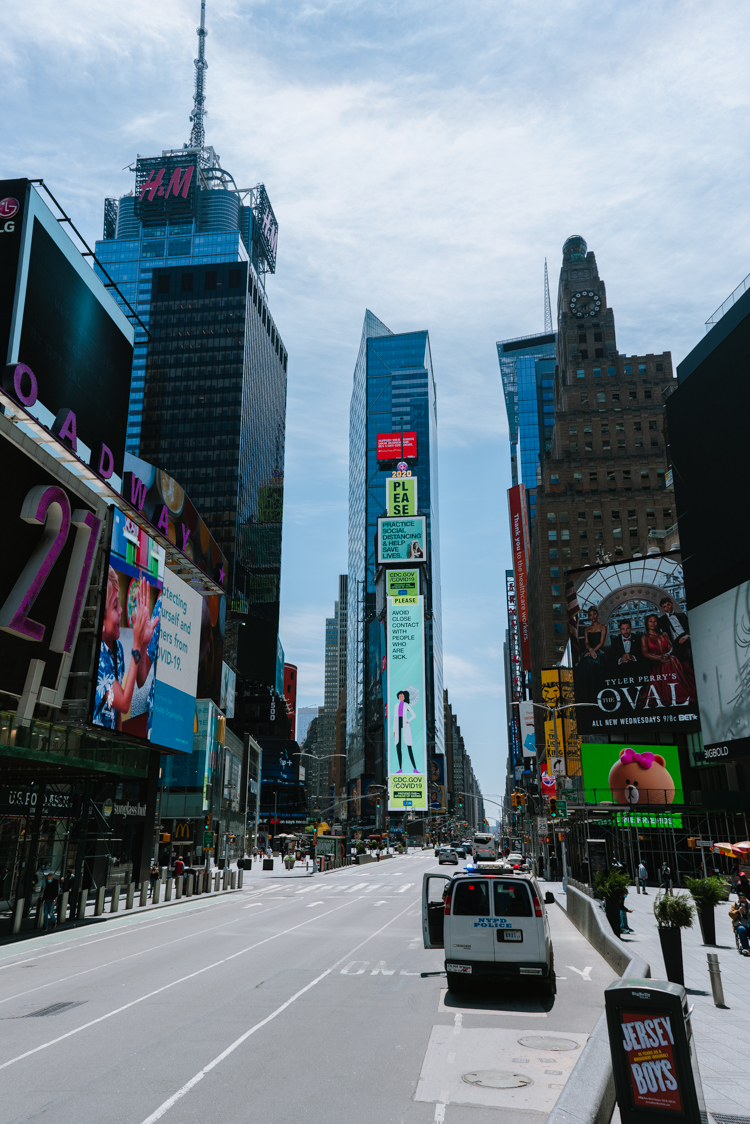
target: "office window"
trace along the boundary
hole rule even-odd
[[[603,541],[603,529],[595,529],[595,533],[594,535],[595,541]]]
[[[551,584],[551,592],[553,597],[561,597],[561,586],[558,584]]]
[[[556,634],[563,634],[563,622],[554,622],[554,630]]]
[[[561,603],[553,603],[552,607],[553,615],[558,616],[562,616],[562,607]]]
[[[580,397],[581,401],[581,405],[588,405],[589,403],[588,392],[582,391]]]
[[[600,403],[605,403],[606,399],[605,393],[603,392],[597,392],[597,402]]]
[[[217,290],[218,275],[216,271],[206,271],[204,284],[206,291]]]
[[[228,272],[228,284],[229,288],[240,288],[242,281],[242,272],[238,269],[230,269]]]
[[[633,539],[638,537],[638,528],[636,527],[631,527],[629,530],[630,538]]]
[[[639,364],[638,369],[639,373],[645,373],[646,371],[646,364]]]
[[[601,522],[602,520],[602,512],[600,511],[596,511],[596,509],[593,513],[593,517],[595,522]]]
[[[623,469],[623,481],[630,481],[631,479],[631,473],[629,469]]]
[[[584,378],[585,376],[585,369],[577,369],[577,377],[580,378]]]
[[[557,540],[557,530],[548,530],[548,541],[552,542]]]
[[[569,541],[570,537],[570,533],[569,529],[561,529],[561,541]]]
[[[613,470],[607,470],[607,480],[611,482],[614,482],[616,478],[615,475],[615,471]]]
[[[644,446],[643,438],[638,436],[635,440],[635,447],[638,448],[643,448]]]
[[[568,523],[569,521],[568,512],[561,512],[559,515],[559,521],[562,523]]]
[[[593,441],[585,441],[584,446],[585,451],[588,452],[593,452]]]
[[[663,363],[656,363],[656,372],[663,372],[664,368],[664,367]]]
[[[659,441],[658,437],[654,437],[652,436],[650,441],[651,447],[659,447]]]
[[[655,510],[653,509],[646,509],[646,518],[649,519],[655,519]]]
[[[580,354],[581,359],[583,360],[587,360],[588,358],[588,350],[586,349],[581,349]]]
[[[598,481],[597,473],[595,472],[589,472],[589,482],[592,483],[597,483]]]
[[[642,479],[643,478],[648,479],[649,477],[649,470],[647,469],[642,469],[640,474]]]
[[[579,540],[586,540],[587,538],[588,533],[586,529],[581,529],[583,530],[579,530]]]
[[[569,432],[572,436],[573,435],[577,434],[577,426],[573,425],[574,426],[569,426]]]
[[[573,478],[574,484],[577,485],[582,484],[582,472],[573,472]],[[577,443],[576,446],[577,448]]]
[[[556,516],[555,512],[547,512],[547,523],[556,523]]]
[[[622,539],[622,527],[614,527],[613,530],[613,537],[616,539]]]
[[[170,290],[170,274],[165,274],[163,275],[159,275],[157,279],[157,294],[169,294]]]
[[[615,367],[610,366],[609,368],[608,366],[608,376],[613,376],[617,373]]]
[[[611,509],[611,518],[615,521],[620,521],[620,513],[619,509]]]
[[[554,401],[554,396],[553,392],[547,391],[542,393],[542,401]]]
[[[576,441],[571,441],[569,444],[569,451],[573,452],[577,452],[578,450],[578,442]]]
[[[652,391],[650,388],[646,388],[645,390],[644,388],[644,397],[647,401],[652,399]]]
[[[589,551],[588,547],[581,547],[580,551],[580,555],[582,559],[587,559],[589,556]]]
[[[562,548],[562,559],[565,561],[571,561],[571,550],[568,548]]]
[[[583,428],[584,430],[584,434],[592,434],[593,430],[592,429],[592,425],[590,424],[585,424]]]
[[[553,379],[542,379],[541,384],[543,388],[549,388],[553,387]]]
[[[628,375],[632,374],[632,367],[631,365],[627,365],[625,366],[624,367],[624,373]]]
[[[593,377],[596,378],[601,377],[601,368],[599,367],[594,367],[593,370]],[[598,352],[601,349],[597,349]]]
[[[558,558],[558,553],[557,548],[553,547],[549,549],[549,556],[551,560]]]
[[[656,420],[657,419],[650,419],[649,422],[649,429],[652,430],[657,430],[658,428],[658,424]]]
[[[550,578],[559,578],[559,567],[553,565],[550,569]]]
[[[611,395],[613,403],[620,403],[620,394],[619,390],[612,390]]]
[[[642,425],[640,421],[634,421],[633,425],[634,427],[634,431],[639,433],[642,429]]]
[[[632,521],[636,519],[637,514],[636,509],[628,509],[627,516],[628,520]]]
[[[607,437],[603,438],[602,447],[603,451],[611,451],[611,446],[610,439]]]
[[[586,522],[587,516],[585,511],[579,511],[577,514],[579,522]]]
[[[630,391],[629,389],[629,400],[634,401],[638,400],[637,399],[637,390],[635,390],[631,389]]]
[[[662,510],[663,519],[668,520],[672,520],[672,509],[664,507]]]
[[[586,332],[579,332],[578,337],[578,342],[586,344],[587,340],[587,336]]]
[[[598,346],[595,350],[595,359],[602,359],[604,356],[604,349]]]
[[[193,283],[194,277],[193,273],[183,273],[181,277],[181,292],[193,292]]]

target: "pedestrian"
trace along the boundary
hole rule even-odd
[[[631,933],[635,931],[630,928],[627,915],[632,913],[633,911],[627,908],[625,903],[628,892],[627,887],[623,891],[620,904],[620,929],[621,933]]]
[[[53,929],[56,925],[57,921],[55,911],[56,902],[60,892],[60,885],[58,879],[54,876],[52,872],[47,872],[43,882],[42,895],[42,899],[44,918],[44,929],[46,930],[50,922]]]
[[[159,880],[160,874],[158,862],[155,858],[151,864],[149,877],[150,887],[150,895],[153,899],[154,890],[155,886]]]
[[[174,875],[175,879],[182,875],[184,870],[184,862],[182,858],[178,855],[174,863]]]
[[[748,935],[750,928],[750,909],[747,895],[740,893],[737,904],[731,906],[729,910],[729,916],[739,940],[741,955],[750,956],[750,940]]]
[[[646,888],[646,884],[648,877],[648,872],[644,862],[640,861],[638,868],[638,878],[640,886],[640,889],[643,894],[647,894]]]
[[[750,880],[748,880],[747,874],[743,871],[737,880],[735,886],[735,891],[738,895],[742,894],[750,900]]]
[[[661,887],[665,893],[671,893],[671,872],[670,868],[666,862],[663,862],[661,869]]]
[[[62,893],[70,893],[74,883],[74,872],[70,867],[66,872],[62,881]]]
[[[548,863],[549,877],[549,881],[557,881],[557,873],[558,861],[556,853],[552,852],[549,857]]]

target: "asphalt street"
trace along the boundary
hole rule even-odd
[[[0,1124],[30,1121],[60,1124],[208,1124],[245,1121],[289,1124],[355,1121],[359,1124],[478,1124],[545,1119],[603,1008],[603,990],[614,974],[555,905],[549,906],[559,986],[554,1000],[534,995],[533,984],[455,999],[441,974],[422,979],[421,972],[441,972],[443,953],[422,948],[420,899],[423,872],[439,869],[431,851],[319,875],[251,872],[241,892],[213,899],[190,899],[164,909],[124,915],[71,932],[54,933],[0,950]],[[519,1087],[500,1088],[466,1079],[476,1072],[521,1074]]]

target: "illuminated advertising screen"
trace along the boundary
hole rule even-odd
[[[134,212],[146,224],[169,220],[173,221],[181,219],[190,220],[196,209],[196,197],[198,182],[196,164],[186,155],[182,156],[143,158],[137,159]]]
[[[387,501],[386,508],[388,516],[414,516],[417,512],[417,481],[416,477],[397,476],[386,479],[386,495]]]
[[[576,702],[579,732],[584,733],[617,733],[622,739],[630,734],[647,737],[649,729],[696,731],[700,727],[690,628],[686,612],[682,568],[679,555],[663,554],[572,572],[566,585]]]
[[[105,571],[98,670],[91,720],[93,724],[150,741],[153,722],[163,585],[165,565],[165,551],[116,507],[113,514],[109,564]]]
[[[745,582],[690,610],[690,635],[694,652],[696,678],[700,686],[699,703],[704,749],[694,751],[697,764],[713,764],[750,753],[750,582]]]
[[[225,663],[222,663],[221,697],[220,702],[221,708],[227,718],[234,718],[236,686],[236,672]]]
[[[390,809],[426,810],[427,804],[425,686],[424,599],[418,596],[416,603],[400,604],[393,598],[388,598],[387,619],[387,693],[386,714]]]
[[[442,812],[446,811],[445,796],[445,758],[442,754],[429,760],[429,807],[431,811]]]
[[[386,572],[386,597],[417,597],[419,593],[419,571],[415,569],[408,570],[404,569],[394,569]]]
[[[46,468],[0,432],[0,469],[3,478],[4,548],[0,556],[0,664],[3,674],[3,688],[21,698],[32,659],[43,663],[39,700],[47,705],[60,706],[77,641],[81,617],[106,513],[103,503],[96,508],[81,496],[93,497],[81,480],[49,458]],[[20,435],[5,418],[0,429],[11,428]]]
[[[521,743],[523,756],[530,758],[536,758],[534,703],[527,701],[518,703],[518,711]]]
[[[523,485],[516,485],[508,491],[509,512],[511,532],[517,615],[519,630],[519,642],[523,670],[531,670],[529,613],[528,606],[528,572],[529,542],[526,503],[526,493]]]
[[[426,518],[422,516],[410,518],[378,518],[378,563],[406,561],[415,562],[423,562],[427,560]]]
[[[585,802],[591,804],[609,803],[626,806],[633,811],[643,810],[644,806],[683,804],[684,798],[677,746],[640,744],[631,746],[611,743],[585,743],[581,745]]]
[[[102,442],[111,454],[115,474],[122,473],[133,350],[133,329],[116,303],[29,181],[0,181],[0,352],[4,363],[25,363],[34,373],[38,389],[33,411],[49,428],[61,411],[72,412],[71,444],[78,456],[87,461],[92,449]]]
[[[202,596],[167,568],[164,573],[159,624],[158,653],[151,736],[153,742],[186,753],[192,752],[199,657],[202,608]]]
[[[415,431],[378,434],[376,440],[376,457],[377,461],[386,460],[413,459],[417,457],[417,435]]]

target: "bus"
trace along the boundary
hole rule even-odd
[[[473,837],[473,852],[475,861],[479,862],[496,861],[498,857],[498,843],[496,837],[488,833],[476,833]]]

